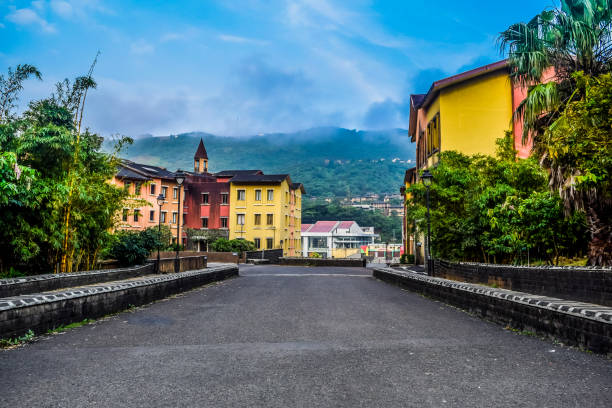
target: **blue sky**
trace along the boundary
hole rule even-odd
[[[407,99],[411,93],[426,92],[432,81],[458,72],[501,59],[496,43],[496,35],[514,22],[527,20],[543,9],[552,5],[552,1],[515,0],[511,2],[430,0],[425,2],[357,0],[193,0],[189,1],[73,0],[1,0],[0,5],[0,67],[2,71],[19,63],[35,64],[41,71],[45,81],[28,81],[19,105],[22,110],[29,99],[45,97],[53,91],[53,84],[66,77],[72,78],[86,72],[97,50],[102,51],[94,74],[99,86],[89,97],[85,118],[87,125],[103,135],[119,133],[134,136],[145,134],[165,135],[191,131],[204,131],[222,135],[249,135],[261,133],[293,131],[318,126],[336,126],[361,129],[407,127]]]

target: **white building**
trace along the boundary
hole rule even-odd
[[[308,257],[313,253],[317,253],[326,258],[336,258],[361,257],[361,246],[366,246],[374,242],[379,235],[374,233],[374,227],[367,227],[361,228],[355,221],[319,221],[314,224],[302,224],[301,229],[302,246],[303,256]]]

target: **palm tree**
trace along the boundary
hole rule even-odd
[[[586,87],[577,83],[582,78],[595,78],[612,71],[612,0],[561,0],[560,7],[543,11],[527,23],[516,23],[500,34],[499,41],[502,52],[507,51],[512,80],[528,89],[527,97],[518,107],[514,115],[523,121],[523,143],[533,137],[533,153],[549,171],[551,189],[559,191],[567,211],[585,210],[591,234],[589,263],[593,265],[612,265],[612,228],[609,215],[612,211],[612,195],[608,173],[595,185],[589,183],[581,185],[580,180],[588,171],[579,160],[568,160],[567,151],[572,151],[572,157],[576,156],[576,149],[584,148],[585,143],[577,143],[575,138],[568,137],[564,140],[558,131],[568,126],[560,126],[560,121],[567,122],[566,110],[571,104],[584,100]],[[603,135],[603,149],[607,149],[612,136],[609,132]],[[552,76],[544,81],[543,76],[551,72]],[[604,166],[610,167],[604,153]]]

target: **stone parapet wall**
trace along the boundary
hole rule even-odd
[[[42,292],[54,290],[62,288],[80,286],[117,280],[121,280],[155,273],[154,272],[154,264],[148,264],[146,265],[124,268],[97,270],[71,273],[55,274],[36,275],[17,278],[4,279],[0,279],[0,298],[25,294]]]
[[[440,260],[436,260],[434,264],[434,272],[433,276],[470,283],[479,283],[489,285],[495,285],[501,288],[536,294],[580,301],[608,306],[612,306],[612,269],[577,267],[557,267],[551,266],[533,267],[472,263],[456,263]]]
[[[234,266],[222,266],[203,270],[183,272],[176,274],[158,275],[137,280],[120,281],[107,284],[70,289],[50,293],[29,295],[0,299],[0,338],[9,338],[19,336],[31,329],[36,334],[44,333],[50,329],[87,319],[97,318],[127,309],[132,306],[138,306],[210,283],[238,276],[238,268]]]
[[[279,259],[283,256],[283,249],[269,249],[271,250],[254,251],[250,251],[246,252],[246,259],[268,259],[271,264],[275,264],[279,263]]]
[[[200,254],[205,254],[208,258],[208,262],[223,263],[232,263],[236,264],[245,262],[244,254],[240,257],[231,252],[200,252]]]
[[[578,346],[599,353],[612,354],[612,308],[591,304],[546,297],[502,289],[492,288],[476,284],[462,283],[450,280],[422,275],[412,272],[402,272],[387,268],[374,268],[373,277],[422,294],[468,311],[493,322],[560,341],[567,345]]]
[[[318,267],[316,266],[339,267],[366,267],[366,261],[362,259],[341,258],[337,259],[311,258],[282,257],[281,257],[278,262],[280,265],[295,266],[311,266]]]
[[[180,272],[202,269],[207,267],[207,257],[203,255],[199,255],[197,256],[182,256],[179,258],[180,262]],[[173,273],[174,271],[175,258],[173,257],[171,258],[164,258],[160,259],[159,273]],[[154,264],[157,260],[150,260],[147,262]]]

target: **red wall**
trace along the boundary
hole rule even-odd
[[[221,222],[220,217],[229,215],[229,193],[230,187],[228,182],[221,182],[211,175],[203,174],[201,175],[191,175],[186,178],[185,183],[185,212],[184,216],[185,224],[185,228],[201,229],[202,225],[201,217],[208,217],[208,229],[217,229],[221,227]],[[209,205],[202,205],[202,193],[209,193]],[[228,193],[228,205],[221,205],[221,193]]]

